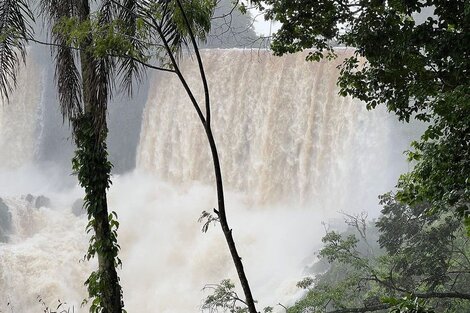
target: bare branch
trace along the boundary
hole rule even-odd
[[[178,6],[181,11],[193,46],[196,56],[200,74],[203,85],[205,97],[206,117],[205,115],[206,123],[206,127],[210,128],[211,116],[210,99],[210,95],[209,91],[208,84],[202,60],[194,33],[185,11],[182,5],[180,0],[176,0]]]

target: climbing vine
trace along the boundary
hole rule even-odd
[[[108,214],[107,206],[106,191],[111,185],[111,173],[112,165],[108,158],[106,142],[107,129],[102,127],[99,134],[94,124],[93,116],[86,112],[73,120],[74,135],[77,148],[72,161],[73,172],[77,175],[80,186],[85,189],[84,206],[87,212],[88,222],[86,229],[87,233],[92,233],[85,259],[89,260],[98,255],[100,265],[98,271],[93,271],[85,283],[91,303],[89,312],[96,313],[106,313],[104,303],[109,297],[109,286],[115,286],[122,293],[116,272],[116,268],[122,265],[118,254],[120,247],[117,242],[117,230],[119,226],[117,215],[114,211]]]

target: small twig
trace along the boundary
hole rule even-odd
[[[286,313],[288,310],[288,308],[282,304],[280,303],[276,304],[278,305],[285,309]]]

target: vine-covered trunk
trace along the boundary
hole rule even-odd
[[[116,270],[115,257],[114,248],[112,245],[108,245],[102,249],[102,253],[98,253],[98,257],[100,278],[100,282],[102,285],[101,294],[102,300],[103,313],[122,313],[123,305],[121,288]],[[106,208],[103,211],[95,215],[97,223],[95,230],[97,238],[111,238],[108,220],[108,216]]]
[[[74,170],[78,175],[79,182],[85,191],[85,205],[89,219],[88,230],[94,230],[87,256],[88,260],[96,254],[98,258],[99,270],[91,274],[86,283],[92,302],[91,306],[92,312],[115,313],[121,313],[123,308],[121,288],[116,270],[119,261],[118,256],[117,233],[114,227],[116,223],[112,214],[108,214],[107,201],[107,192],[110,182],[111,163],[109,162],[106,144],[106,130],[102,129],[98,135],[93,115],[88,112],[74,120],[74,126],[75,140],[77,148],[73,163]]]
[[[117,237],[116,229],[118,224],[114,219],[113,215],[108,213],[107,200],[107,190],[110,185],[111,164],[108,159],[106,140],[107,136],[106,111],[108,98],[107,87],[108,74],[102,60],[95,58],[90,49],[94,41],[90,33],[82,43],[80,53],[84,109],[84,114],[75,119],[73,125],[77,148],[73,163],[74,170],[78,175],[79,182],[85,191],[85,206],[89,218],[88,230],[93,230],[94,234],[91,239],[87,256],[88,260],[96,254],[98,258],[99,270],[91,274],[86,283],[89,295],[92,300],[91,307],[91,312],[114,313],[123,313],[122,293],[115,267],[119,265]],[[88,21],[90,17],[90,8],[88,0],[81,0],[79,10],[79,18],[82,23]]]

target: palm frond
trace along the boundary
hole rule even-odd
[[[16,78],[19,66],[21,61],[25,62],[26,50],[26,44],[28,40],[32,35],[32,29],[30,25],[30,21],[34,21],[34,18],[26,0],[0,0],[0,96],[4,99],[9,100],[9,96],[17,84]]]
[[[101,3],[99,10],[99,16],[100,22],[105,23],[109,23],[114,20],[117,16],[119,11],[119,4],[120,3],[115,0],[102,0]]]
[[[76,54],[73,49],[67,46],[64,40],[58,38],[54,41],[61,44],[61,46],[56,48],[54,57],[56,66],[55,73],[55,78],[57,82],[60,106],[63,118],[69,120],[75,117],[82,112],[82,104],[81,77],[76,62]]]
[[[65,18],[70,18],[78,15],[78,9],[77,5],[79,1],[73,0],[39,0],[39,7],[41,15],[42,15],[52,28],[60,21]]]
[[[41,0],[40,5],[41,13],[45,18],[47,23],[51,29],[51,38],[55,45],[51,50],[55,60],[55,78],[57,82],[59,99],[61,111],[63,118],[69,120],[74,118],[82,112],[82,89],[80,72],[78,68],[78,52],[70,46],[68,38],[60,32],[55,31],[55,27],[65,19],[69,19],[76,16],[78,11],[76,0]]]
[[[143,17],[148,25],[152,28],[157,30],[157,34],[154,34],[153,39],[156,43],[166,42],[175,55],[179,55],[181,48],[188,45],[188,43],[185,36],[180,22],[177,17],[177,7],[174,0],[145,0],[139,1],[138,10],[138,15]]]
[[[214,11],[217,1],[215,0],[201,0],[183,1],[169,0],[144,0],[139,2],[139,10],[138,14],[146,19],[152,28],[156,29],[158,33],[153,39],[157,42],[165,41],[168,45],[174,55],[179,56],[183,47],[190,47],[190,32],[196,37],[203,40],[210,29],[211,21],[211,17]]]
[[[123,4],[119,9],[119,13],[118,18],[119,22],[119,30],[126,38],[129,44],[126,53],[131,58],[119,58],[117,65],[117,73],[121,80],[120,88],[127,91],[129,95],[132,95],[133,89],[133,81],[140,83],[144,77],[145,69],[137,60],[144,60],[146,47],[143,40],[139,39],[139,32],[137,24],[137,16],[138,4],[136,0],[123,0]]]

